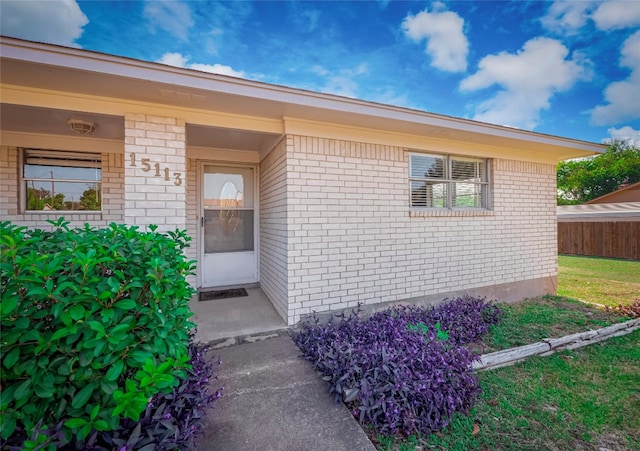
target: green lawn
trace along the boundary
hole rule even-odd
[[[499,324],[490,326],[490,331],[475,349],[481,354],[537,342],[544,338],[554,338],[588,330],[601,328],[617,322],[629,319],[581,302],[560,296],[545,296],[510,304],[499,304],[504,314]]]
[[[412,436],[407,439],[398,439],[391,437],[378,437],[376,445],[379,450],[415,451],[416,449],[459,450],[481,449],[522,450],[595,450],[602,448],[613,450],[640,450],[640,335],[640,329],[633,333],[573,351],[567,351],[547,357],[532,358],[518,365],[479,373],[483,393],[469,416],[457,415],[449,427],[428,437]]]
[[[559,259],[558,294],[569,297],[603,305],[616,306],[620,304],[629,305],[640,298],[640,261],[598,258],[594,257],[572,256],[560,255]]]
[[[567,351],[547,357],[535,357],[515,366],[477,373],[484,393],[469,415],[457,415],[449,427],[428,437],[413,435],[409,437],[372,437],[379,450],[413,451],[417,449],[456,450],[480,449],[531,450],[596,450],[602,448],[613,450],[640,450],[640,329],[630,334],[573,351]],[[527,300],[520,303],[501,305],[505,313],[501,323],[493,326],[476,349],[481,354],[535,342],[547,337],[558,337],[577,332],[603,327],[612,323],[629,319],[574,299],[611,306],[630,305],[640,298],[640,262],[587,257],[559,256],[559,296],[548,296]]]

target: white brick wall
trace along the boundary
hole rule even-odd
[[[151,224],[158,225],[158,232],[186,228],[186,207],[188,176],[187,171],[185,123],[182,119],[171,118],[140,114],[126,114],[125,118],[124,171],[124,220],[127,224],[140,226],[144,229]],[[149,165],[145,167],[143,159],[147,159]]]
[[[262,289],[272,302],[279,313],[283,318],[288,319],[290,306],[288,304],[291,291],[295,289],[295,284],[288,282],[287,273],[288,264],[290,272],[294,267],[287,258],[288,247],[296,240],[288,231],[287,204],[286,143],[284,139],[276,147],[260,164],[259,190],[260,197],[260,284]]]
[[[123,222],[123,207],[124,177],[123,154],[102,153],[102,212],[70,213],[66,212],[62,213],[53,212],[23,213],[24,206],[20,204],[19,194],[20,188],[19,176],[21,169],[19,165],[19,149],[14,147],[0,146],[0,220],[9,220],[16,224],[34,228],[51,228],[50,224],[45,221],[49,219],[56,219],[62,216],[69,222],[71,227],[82,227],[86,223],[96,227],[103,227],[113,222],[119,223]],[[87,150],[91,148],[90,141],[88,141]]]
[[[506,160],[491,160],[493,212],[470,215],[410,212],[408,206],[407,153],[402,148],[288,135],[260,164],[260,284],[277,309],[290,325],[313,310],[320,312],[354,306],[358,303],[371,304],[479,287],[555,276],[557,272],[555,197],[555,166]],[[64,214],[74,227],[87,223],[100,227],[117,221],[140,225],[159,224],[161,230],[187,228],[193,240],[187,256],[197,260],[199,233],[196,175],[198,160],[186,158],[184,120],[140,115],[126,115],[124,154],[102,153],[103,181],[103,212]],[[21,213],[19,194],[19,154],[17,148],[2,146],[0,150],[0,215],[2,219],[33,227],[47,227],[46,219],[58,216],[44,213]],[[150,172],[143,171],[142,158],[149,158]],[[182,184],[175,185],[174,172],[181,172]],[[164,179],[164,167],[170,169],[170,181]],[[131,166],[131,153],[135,154],[136,166]],[[155,163],[159,164],[160,176],[156,176]]]
[[[12,220],[17,216],[19,211],[18,196],[18,192],[19,188],[18,183],[18,150],[14,147],[0,146],[0,215],[3,220]]]
[[[289,304],[288,319],[290,324],[314,310],[320,312],[354,306],[358,303],[371,304],[510,282],[555,276],[556,266],[555,166],[504,160],[492,160],[494,212],[475,215],[450,215],[408,214],[407,152],[399,148],[289,135],[287,139],[287,180],[288,270]]]

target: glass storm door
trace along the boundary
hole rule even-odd
[[[206,165],[204,169],[203,204],[203,214],[202,218],[204,250],[202,285],[206,287],[257,282],[257,256],[255,248],[254,213],[254,168],[240,168],[212,166]]]

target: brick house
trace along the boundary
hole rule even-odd
[[[48,218],[63,216],[74,225],[104,226],[113,221],[139,225],[159,224],[160,230],[186,228],[193,239],[188,256],[198,261],[197,275],[192,282],[197,288],[257,283],[288,325],[313,310],[320,312],[367,304],[438,299],[460,292],[510,299],[555,292],[557,276],[556,162],[603,151],[601,145],[391,106],[134,60],[115,56],[3,37],[0,42],[1,68],[0,217],[32,227],[46,227]]]

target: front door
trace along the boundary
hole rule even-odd
[[[254,169],[243,167],[228,167],[204,165],[203,212],[202,216],[204,251],[202,270],[202,285],[206,287],[257,282],[257,256],[255,248],[254,185]]]

